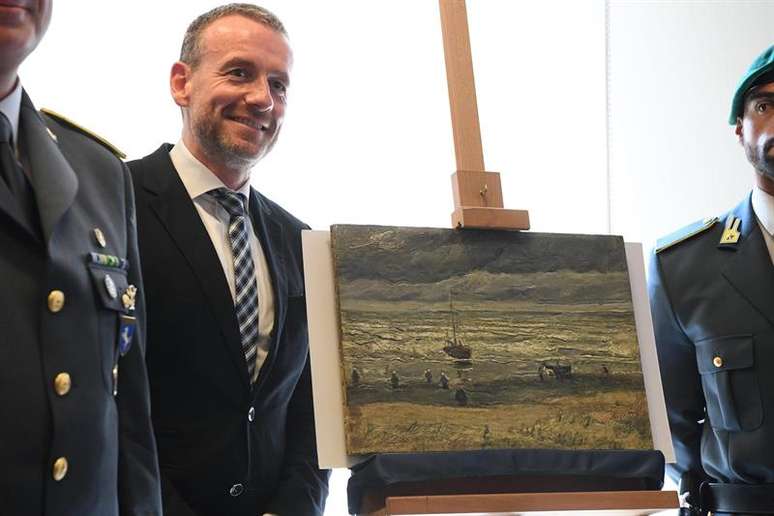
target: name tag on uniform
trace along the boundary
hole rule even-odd
[[[122,314],[120,318],[118,341],[118,349],[121,356],[123,356],[130,350],[136,329],[137,320],[133,316]]]

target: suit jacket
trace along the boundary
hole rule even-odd
[[[161,515],[161,505],[155,444],[151,428],[147,377],[144,362],[144,307],[134,219],[133,189],[127,169],[119,159],[89,136],[61,120],[39,114],[24,93],[20,113],[20,140],[29,168],[38,211],[34,221],[23,215],[4,181],[0,180],[0,305],[0,408],[3,422],[0,427],[0,513],[16,515]],[[119,298],[131,283],[140,289],[134,314],[140,321],[130,350],[122,357],[118,350],[119,317],[128,311]],[[89,252],[108,254],[128,260],[128,270],[89,263]],[[59,311],[48,309],[49,292],[60,290],[65,300]],[[94,228],[101,229],[107,246],[101,247],[94,235]],[[104,281],[111,276],[117,297],[110,296]],[[63,372],[70,376],[70,388],[56,380]],[[117,396],[114,392],[113,367],[118,366]]]
[[[152,154],[129,164],[137,189],[138,228],[148,308],[148,362],[154,425],[158,443],[165,513],[169,516],[188,515],[254,515],[269,511],[284,516],[321,514],[327,492],[328,472],[317,469],[300,233],[307,226],[253,189],[248,208],[270,270],[275,300],[275,321],[268,354],[255,384],[250,384],[232,297],[218,257],[204,226],[168,155],[172,145],[165,144]]]
[[[699,483],[706,481],[741,484],[774,483],[774,327],[774,268],[748,197],[709,228],[654,255],[650,266],[649,287],[656,340],[669,419],[678,462],[670,472],[681,484],[681,491],[692,493],[695,502]],[[736,244],[719,245],[727,215],[741,219],[740,238]]]

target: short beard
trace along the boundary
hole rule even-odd
[[[769,156],[769,152],[774,146],[774,139],[771,139],[761,146],[750,144],[745,144],[744,148],[747,159],[753,166],[756,172],[770,179],[774,180],[774,158]]]
[[[273,147],[276,142],[277,133],[259,154],[253,154],[248,152],[228,141],[222,133],[218,131],[214,122],[208,117],[201,118],[192,120],[192,129],[203,151],[211,160],[221,163],[228,168],[234,170],[248,170],[255,166]]]

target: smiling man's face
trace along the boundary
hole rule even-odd
[[[193,66],[183,65],[185,76],[178,93],[172,91],[176,101],[184,110],[184,133],[188,133],[187,146],[196,157],[204,156],[207,165],[214,168],[244,169],[252,166],[270,151],[277,139],[284,117],[292,63],[292,54],[286,37],[268,26],[240,15],[231,15],[216,20],[202,31],[200,43],[201,57]]]

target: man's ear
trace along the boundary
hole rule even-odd
[[[735,133],[738,138],[738,142],[743,145],[743,129],[742,120],[741,116],[736,118]]]
[[[178,106],[183,107],[188,107],[190,100],[190,93],[191,71],[190,66],[185,63],[178,61],[173,64],[170,73],[170,91],[173,99]]]

